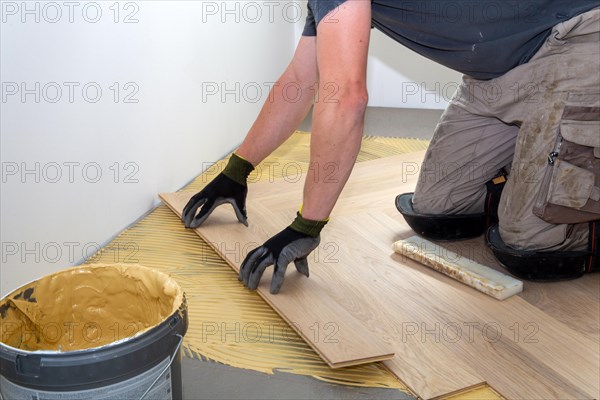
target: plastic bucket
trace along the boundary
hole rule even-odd
[[[3,400],[22,399],[56,400],[75,399],[157,399],[182,399],[181,366],[181,344],[188,327],[187,306],[184,295],[171,278],[157,271],[139,266],[105,265],[93,265],[65,270],[33,282],[14,291],[0,300],[0,321],[2,325],[2,337],[0,341],[0,394]],[[65,273],[93,273],[101,270],[97,268],[115,268],[131,272],[133,267],[136,274],[142,274],[143,280],[135,282],[136,290],[143,292],[147,283],[153,291],[161,290],[161,284],[167,285],[170,293],[176,290],[179,294],[169,306],[174,311],[165,317],[159,316],[159,322],[130,336],[93,348],[94,336],[83,348],[68,351],[39,349],[27,350],[32,344],[50,342],[57,337],[56,329],[62,325],[55,321],[41,323],[34,328],[30,323],[37,314],[18,314],[21,319],[25,318],[27,323],[21,323],[13,317],[20,312],[18,308],[9,309],[11,299],[24,300],[37,306],[36,291],[45,279],[65,280]],[[91,321],[68,321],[63,323],[70,328],[62,339],[76,337],[78,328],[87,325],[89,331]],[[162,306],[155,297],[150,296],[149,306],[141,312],[146,313]],[[127,290],[131,289],[130,277],[123,277]],[[109,285],[114,291],[118,281],[111,278]],[[62,296],[68,296],[69,288],[59,290]],[[98,311],[98,298],[93,302],[94,312]],[[130,306],[117,297],[117,302],[125,307]],[[73,304],[73,309],[77,309],[76,300],[70,300]],[[128,312],[120,310],[116,312],[129,316]],[[53,337],[47,340],[39,334]]]

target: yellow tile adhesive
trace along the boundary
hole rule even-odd
[[[277,371],[310,376],[332,383],[366,387],[391,388],[408,391],[406,387],[380,363],[337,369],[330,369],[311,348],[256,293],[245,290],[232,269],[192,230],[185,229],[180,219],[162,204],[90,258],[86,263],[134,263],[157,269],[170,275],[184,290],[188,304],[189,328],[183,344],[187,353],[203,359],[212,360],[232,366],[267,373]],[[250,183],[286,176],[290,179],[303,179],[308,168],[310,134],[297,131],[287,142],[256,168],[249,178]],[[375,137],[364,137],[358,162],[426,149],[429,142],[424,140]],[[225,160],[221,160],[187,186],[185,190],[200,190],[225,166]],[[499,399],[492,391],[477,393],[487,399]],[[318,331],[316,326],[314,334],[327,334]]]
[[[183,291],[173,278],[157,270],[133,264],[97,264],[70,268],[41,278],[14,291],[0,301],[0,322],[2,326],[2,342],[12,347],[29,351],[46,350],[67,352],[95,348],[141,334],[162,322],[179,309],[183,302]]]

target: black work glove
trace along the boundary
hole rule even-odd
[[[233,153],[223,172],[218,175],[203,189],[192,197],[184,208],[182,215],[182,220],[187,228],[196,228],[204,222],[216,207],[225,203],[230,203],[233,207],[239,221],[248,227],[246,208],[246,198],[248,190],[246,181],[248,176],[254,168],[252,164]],[[198,213],[196,211],[202,207]]]
[[[250,290],[255,290],[266,268],[270,265],[274,265],[273,277],[271,282],[270,293],[277,294],[282,286],[288,264],[293,261],[297,270],[308,278],[309,272],[307,257],[320,243],[320,231],[328,221],[313,221],[304,219],[299,212],[296,219],[292,224],[257,248],[250,252],[244,260],[240,269],[239,278]]]

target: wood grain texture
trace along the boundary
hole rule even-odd
[[[360,325],[354,336],[364,335],[362,341],[379,338],[397,355],[384,364],[422,398],[436,398],[486,382],[508,398],[600,398],[599,384],[598,295],[598,274],[585,276],[579,280],[552,284],[525,283],[524,293],[500,302],[392,251],[392,242],[415,235],[394,207],[395,195],[414,190],[423,153],[366,161],[357,165],[322,236],[321,245],[309,261],[311,273],[310,280],[294,272],[288,272],[281,294],[266,300],[289,321],[306,320],[312,323],[327,320]],[[250,185],[248,204],[250,230],[238,224],[228,206],[219,208],[198,232],[235,265],[241,263],[245,247],[251,249],[290,223],[301,198],[303,179],[283,179],[277,181]],[[499,268],[480,237],[471,241],[443,244],[456,253],[494,268]],[[192,193],[162,196],[172,209],[180,210]],[[348,346],[338,349],[320,341],[311,345],[319,352],[352,352]],[[267,272],[259,290],[268,294],[270,279]],[[296,301],[282,308],[292,296]]]
[[[405,291],[409,291],[418,283],[422,289],[418,304],[413,306],[421,308],[413,320],[423,341],[423,351],[438,339],[451,348],[456,358],[469,365],[489,384],[507,398],[596,398],[598,390],[598,346],[596,342],[537,308],[519,296],[515,296],[500,302],[411,260],[395,255],[391,255],[395,262],[389,268],[401,268],[403,279],[394,279],[395,285]],[[404,222],[372,211],[371,216],[354,216],[352,223],[358,229],[378,221],[379,242],[391,241],[397,232],[393,224]],[[387,255],[393,252],[388,246],[380,245],[379,249]],[[426,322],[425,313],[434,316],[434,324]],[[403,373],[392,368],[397,375],[411,384]]]
[[[286,278],[285,295],[273,295],[269,293],[270,276],[266,273],[257,290],[261,297],[277,311],[290,325],[323,359],[332,369],[384,360],[394,357],[391,347],[377,337],[373,337],[359,322],[328,296],[329,284],[311,271],[311,280],[298,273],[291,274]],[[280,230],[274,223],[273,218],[258,224],[251,220],[248,228],[238,223],[228,207],[219,207],[197,232],[214,249],[227,260],[229,264],[237,273],[246,254]],[[161,199],[179,216],[193,193],[187,192],[160,194]]]

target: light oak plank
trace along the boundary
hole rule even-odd
[[[360,323],[328,296],[330,283],[319,279],[318,274],[312,274],[310,280],[298,273],[289,274],[285,283],[285,292],[275,296],[269,293],[270,277],[266,272],[257,290],[261,297],[276,310],[317,353],[333,368],[338,368],[388,359],[394,356],[391,348],[378,338],[371,336]],[[227,260],[229,265],[238,273],[245,255],[278,231],[273,225],[264,221],[259,225],[251,221],[248,228],[238,223],[226,207],[219,207],[197,232],[212,247]],[[160,194],[161,199],[179,216],[193,193],[189,192]]]
[[[407,324],[421,319],[431,325],[435,324],[435,319],[421,315],[420,295],[425,289],[421,287],[411,287],[409,291],[398,290],[392,277],[397,271],[397,266],[392,262],[385,263],[384,253],[375,248],[350,225],[340,220],[333,220],[323,234],[319,252],[310,260],[311,278],[316,275],[330,284],[329,295],[367,328],[374,337],[379,337],[394,348],[396,356],[385,364],[412,390],[424,398],[433,398],[483,384],[483,380],[473,368],[456,357],[446,343],[433,341],[424,346],[420,335],[403,335],[403,329]],[[288,211],[275,212],[258,203],[252,204],[260,214],[268,213],[270,219],[278,225],[289,224],[291,215]],[[372,226],[377,226],[376,221],[367,221]]]
[[[559,397],[598,398],[598,312],[598,275],[574,281],[548,285],[525,282],[524,293],[501,303],[415,262],[393,254],[392,242],[414,235],[393,206],[396,193],[413,191],[423,153],[364,162],[357,165],[333,213],[332,220],[322,234],[322,245],[310,261],[311,277],[308,281],[298,274],[288,273],[282,293],[312,290],[311,294],[335,303],[360,323],[371,337],[379,337],[393,348],[397,356],[384,364],[422,398],[434,398],[486,381],[508,398],[538,397]],[[303,179],[283,180],[251,185],[248,200],[249,220],[276,233],[291,221],[301,198]],[[200,229],[209,240],[217,238],[216,243],[261,243],[269,236],[266,232],[245,239],[230,209],[223,208]],[[443,244],[454,251],[491,267],[500,269],[479,237],[472,241]],[[463,330],[472,329],[475,340],[459,340],[455,342],[442,332],[462,324]],[[489,340],[495,329],[503,332],[497,339]],[[310,289],[305,284],[317,279],[318,285]],[[260,285],[267,291],[270,278]],[[226,257],[235,258],[231,246]],[[311,343],[318,353],[320,343]],[[436,325],[443,329],[436,334]],[[435,341],[435,334],[444,340]]]
[[[393,205],[395,196],[400,193],[413,191],[424,152],[417,152],[400,156],[389,157],[357,164],[349,181],[332,215],[334,219],[342,215],[354,215],[366,210],[379,210],[404,222]],[[527,289],[519,295],[532,304],[597,342],[600,330],[600,274],[587,274],[583,277],[572,281],[549,283],[526,282]],[[274,197],[267,184],[251,185],[251,194],[261,199],[261,203],[272,209],[279,209],[299,203],[301,196],[301,186],[293,179],[280,181],[281,191]],[[480,237],[472,240],[438,243],[448,249],[489,267],[506,273]],[[403,228],[398,230],[395,240],[405,239],[415,234],[406,224]]]
[[[411,321],[420,328],[417,334],[422,334],[425,330],[422,326],[439,333],[422,335],[424,351],[439,337],[454,353],[456,358],[472,366],[486,382],[508,398],[596,398],[598,391],[598,373],[600,369],[596,342],[537,308],[518,296],[500,302],[411,260],[395,254],[384,243],[392,239],[396,233],[396,227],[404,222],[395,220],[382,213],[372,212],[355,216],[344,222],[344,236],[359,235],[366,239],[363,227],[369,226],[371,231],[377,230],[377,240],[367,241],[384,254],[388,254],[394,262],[390,264],[382,258],[378,266],[379,272],[401,292],[408,293],[418,285],[421,289],[420,303],[411,305],[420,309]],[[462,331],[459,339],[452,333],[455,326],[461,327]],[[407,378],[393,365],[392,369],[402,380]],[[361,250],[375,253],[375,250],[363,245]],[[444,326],[449,329],[444,336]],[[441,328],[436,330],[436,322]],[[472,334],[468,331],[472,327]]]

